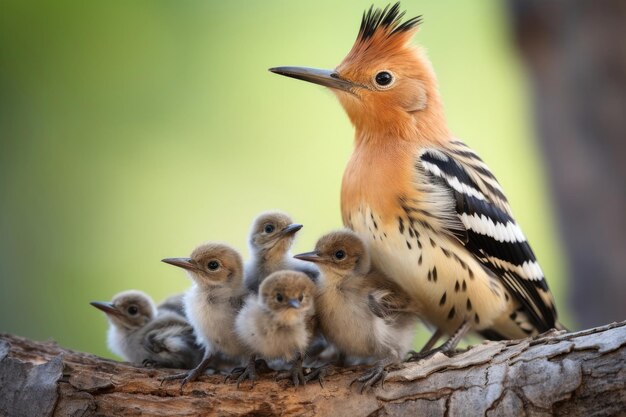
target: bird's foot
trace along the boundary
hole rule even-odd
[[[241,383],[247,379],[251,380],[251,387],[254,387],[255,380],[257,379],[257,375],[256,370],[255,361],[250,361],[246,367],[238,367],[233,369],[230,374],[226,376],[224,382],[226,382],[230,379],[236,379],[237,386],[238,390],[241,384]]]
[[[406,362],[414,362],[428,359],[432,357],[438,353],[442,353],[447,356],[452,356],[454,353],[454,349],[444,349],[441,347],[433,349],[423,352],[410,351],[406,360]]]
[[[275,379],[276,381],[288,379],[291,380],[294,386],[297,387],[300,385],[306,385],[307,380],[304,374],[304,370],[301,362],[294,364],[288,371],[279,373]]]
[[[424,352],[410,351],[406,360],[406,362],[416,362],[422,360],[424,360],[434,355],[435,351],[431,349],[431,350]]]
[[[356,378],[351,382],[350,386],[356,383],[361,383],[361,387],[360,392],[362,394],[368,389],[380,384],[381,388],[384,389],[384,382],[387,375],[386,366],[382,364],[375,365],[368,371],[361,376]]]
[[[325,377],[328,375],[328,371],[331,365],[323,365],[323,366],[313,369],[309,373],[304,376],[305,382],[308,382],[313,380],[317,380],[321,388],[324,388]]]
[[[187,383],[195,381],[198,377],[202,375],[207,368],[211,360],[211,356],[207,356],[193,369],[189,370],[189,371],[164,377],[161,380],[161,385],[166,381],[178,380],[182,379],[182,382],[180,386],[181,393],[183,388]]]
[[[186,372],[176,374],[163,377],[160,381],[162,386],[165,381],[182,380],[180,387],[182,393],[183,388],[187,383],[195,381],[203,372],[203,370],[197,370],[197,368]]]

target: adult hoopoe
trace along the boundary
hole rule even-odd
[[[272,72],[329,87],[336,94],[356,129],[354,151],[344,173],[341,195],[342,222],[368,242],[373,263],[411,296],[422,319],[438,329],[423,350],[429,350],[444,333],[453,336],[440,350],[452,349],[467,331],[473,330],[490,339],[521,338],[549,330],[557,325],[554,302],[542,271],[523,233],[513,218],[508,202],[499,184],[484,162],[466,145],[452,135],[447,126],[434,72],[424,52],[409,44],[421,21],[420,16],[403,21],[399,3],[383,10],[370,8],[363,16],[358,36],[352,49],[334,71],[295,67],[271,68]]]

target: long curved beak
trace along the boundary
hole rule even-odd
[[[281,75],[309,82],[331,88],[345,91],[350,93],[354,93],[355,84],[349,81],[342,79],[335,71],[331,70],[318,69],[314,68],[284,66],[286,67],[280,67],[270,68],[269,71]]]
[[[319,256],[318,252],[314,251],[310,252],[308,252],[295,255],[294,254],[294,258],[302,260],[311,262],[318,263],[323,261],[323,258]]]
[[[120,315],[121,313],[112,303],[108,302],[105,302],[93,301],[89,303],[94,307],[102,311],[108,315],[109,314],[116,315]]]
[[[301,224],[290,224],[283,229],[281,230],[281,234],[286,236],[289,235],[293,235],[297,233],[304,226]]]
[[[193,259],[189,258],[164,258],[166,259],[162,259],[162,262],[182,268],[186,270],[196,270],[199,268],[198,267],[196,263]]]

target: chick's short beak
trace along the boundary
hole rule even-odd
[[[299,309],[301,305],[299,301],[296,299],[289,299],[287,303],[290,307],[297,309]]]
[[[283,229],[281,230],[281,234],[285,236],[290,236],[295,235],[301,228],[302,230],[303,225],[299,224],[290,224]]]
[[[302,260],[316,263],[320,262],[324,259],[323,258],[319,256],[318,252],[315,251],[309,252],[294,255],[294,258]]]
[[[337,71],[312,68],[284,66],[285,67],[280,67],[270,68],[269,71],[281,75],[309,82],[321,85],[326,87],[345,91],[350,93],[354,93],[355,84],[340,77]]]
[[[96,308],[102,311],[108,315],[110,314],[115,315],[119,315],[121,314],[119,310],[111,303],[109,302],[104,302],[94,301],[89,303]]]
[[[162,259],[162,262],[182,268],[186,270],[196,270],[199,268],[198,267],[196,263],[193,259],[189,258],[164,258],[166,259]]]

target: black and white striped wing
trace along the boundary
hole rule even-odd
[[[453,141],[448,149],[425,149],[419,156],[419,163],[428,180],[437,187],[444,187],[453,195],[456,213],[466,232],[460,240],[471,253],[485,266],[495,273],[512,295],[517,298],[529,315],[532,322],[541,333],[555,327],[556,314],[551,295],[542,271],[530,246],[520,228],[512,217],[510,208],[499,184],[481,159],[460,141]]]

